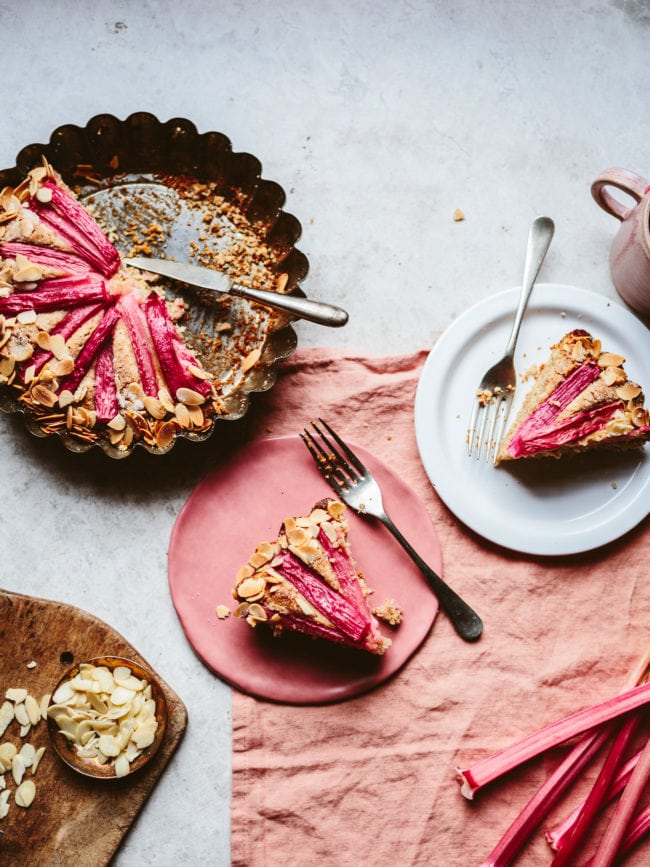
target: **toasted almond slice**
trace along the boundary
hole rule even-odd
[[[625,372],[621,367],[613,366],[607,366],[602,370],[601,377],[606,384],[611,386],[623,384],[626,380],[626,376]]]
[[[37,315],[36,311],[32,309],[23,311],[17,314],[16,319],[19,324],[26,325],[35,324],[37,320]]]
[[[54,334],[50,336],[50,348],[56,359],[61,360],[68,358],[68,352],[65,339],[62,334]]]
[[[35,783],[30,779],[23,781],[16,790],[14,798],[16,805],[24,808],[28,808],[34,800],[36,789]]]
[[[35,402],[43,406],[51,408],[58,404],[58,395],[41,383],[38,383],[31,388],[31,395]]]
[[[192,389],[182,387],[177,390],[176,397],[179,402],[188,406],[198,406],[205,403],[205,397],[198,392]]]
[[[642,390],[640,386],[628,380],[622,385],[616,388],[616,394],[620,399],[625,401],[632,400],[640,394]]]
[[[151,396],[145,396],[143,401],[145,410],[153,417],[157,419],[163,419],[167,413],[167,410],[159,399]]]
[[[242,371],[246,372],[255,366],[260,359],[261,355],[261,351],[258,347],[249,353],[244,359],[242,363]]]
[[[598,365],[603,368],[610,367],[619,367],[625,363],[625,357],[619,354],[610,352],[606,352],[599,355],[598,360]]]
[[[113,430],[118,431],[122,431],[126,426],[126,419],[121,414],[117,414],[111,421],[107,423],[107,427]]]
[[[228,618],[230,614],[230,609],[225,605],[217,605],[216,610],[217,617],[222,620]]]

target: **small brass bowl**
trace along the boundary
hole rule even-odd
[[[128,773],[118,776],[115,769],[115,758],[110,758],[102,763],[96,758],[80,755],[75,740],[71,739],[63,734],[57,721],[48,714],[47,722],[50,739],[54,750],[63,762],[79,774],[89,778],[110,780],[127,779],[142,768],[153,758],[164,738],[167,719],[167,709],[165,696],[158,680],[152,671],[129,659],[112,656],[103,656],[81,662],[73,667],[61,678],[52,691],[51,709],[55,704],[54,697],[63,686],[77,676],[86,665],[95,668],[107,668],[111,673],[120,667],[128,668],[133,677],[147,682],[151,687],[151,697],[155,703],[155,718],[157,725],[153,742],[141,750],[138,756],[129,762]],[[115,721],[119,728],[120,719]]]

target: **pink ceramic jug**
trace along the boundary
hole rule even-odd
[[[614,167],[606,170],[592,183],[591,190],[593,198],[605,211],[621,221],[621,225],[612,243],[610,251],[610,268],[613,282],[619,294],[634,310],[645,316],[650,315],[650,182],[629,170]],[[609,192],[608,187],[614,187],[634,199],[634,204],[626,205]]]

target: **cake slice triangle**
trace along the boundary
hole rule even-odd
[[[378,621],[370,609],[367,599],[369,591],[351,554],[344,504],[336,500],[328,499],[317,503],[307,516],[286,518],[276,539],[260,543],[245,565],[237,574],[233,595],[239,602],[235,613],[253,626],[267,624],[277,637],[287,630],[382,655],[392,642],[380,632]]]
[[[617,352],[603,351],[601,342],[585,330],[577,329],[566,334],[551,349],[550,357],[537,371],[534,383],[512,425],[501,443],[497,457],[497,464],[529,458],[562,457],[604,450],[624,450],[643,447],[650,438],[650,414],[644,404],[644,396],[641,386],[629,379],[624,368],[625,358]]]

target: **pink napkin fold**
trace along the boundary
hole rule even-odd
[[[478,866],[563,753],[537,759],[468,802],[461,794],[454,768],[474,762],[547,723],[618,692],[650,641],[650,524],[647,519],[626,537],[597,551],[571,557],[539,559],[504,550],[473,534],[451,514],[437,496],[420,463],[413,426],[414,396],[426,351],[398,357],[370,358],[324,349],[302,349],[284,362],[273,391],[258,397],[245,425],[247,436],[294,434],[318,414],[327,419],[341,435],[363,445],[404,476],[426,505],[441,540],[444,576],[481,614],[486,630],[478,644],[463,643],[440,612],[425,644],[393,680],[369,694],[341,704],[313,707],[274,705],[233,692],[233,778],[231,844],[233,867],[396,865]],[[539,830],[518,863],[535,866],[551,864],[552,853]],[[625,864],[640,865],[650,862],[650,844],[643,843]],[[575,803],[582,781],[575,794],[553,812],[557,820]]]

